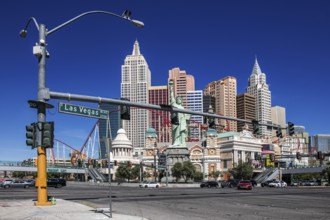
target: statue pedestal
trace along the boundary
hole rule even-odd
[[[178,162],[182,163],[189,160],[189,152],[187,147],[186,146],[176,145],[169,145],[171,146],[167,147],[167,166],[169,174],[171,174],[171,169],[174,165],[174,164]],[[170,178],[170,182],[171,180],[173,178]]]

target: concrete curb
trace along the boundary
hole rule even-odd
[[[46,206],[35,206],[34,201],[30,200],[0,200],[0,206],[1,220],[16,220],[20,219],[29,220],[56,220],[60,219],[65,220],[81,220],[86,219],[90,220],[95,219],[109,219],[109,213],[103,213],[103,210],[101,211],[79,203],[72,202],[65,200],[59,199],[56,201],[56,205]],[[148,219],[138,216],[133,216],[120,214],[116,213],[112,213],[112,219],[117,220],[146,220]]]

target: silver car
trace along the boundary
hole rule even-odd
[[[2,183],[2,187],[7,188],[28,188],[30,187],[30,183],[27,182],[23,180],[7,180]]]

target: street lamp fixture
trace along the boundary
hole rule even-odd
[[[46,108],[53,107],[46,103],[50,98],[49,90],[46,86],[46,59],[49,55],[46,49],[46,38],[53,33],[62,28],[82,17],[91,14],[105,14],[113,16],[127,21],[140,28],[144,27],[144,23],[140,21],[131,19],[131,12],[126,9],[122,15],[118,15],[111,12],[97,10],[95,11],[89,11],[81,14],[67,21],[48,31],[44,24],[38,24],[37,20],[33,17],[30,18],[26,24],[23,30],[20,31],[19,35],[24,39],[27,35],[27,29],[31,21],[35,24],[37,29],[39,33],[39,41],[37,45],[33,47],[33,54],[37,56],[38,60],[38,100],[36,101],[32,100],[28,101],[33,104],[37,110],[38,121],[37,124],[39,127],[46,122]],[[47,190],[47,177],[46,154],[46,148],[38,144],[37,151],[38,149],[38,154],[37,175],[36,184],[38,191],[38,199],[35,205],[40,206],[47,206],[52,204],[48,201]],[[42,135],[39,129],[37,129],[36,138],[36,143],[41,143]],[[110,209],[110,218],[111,216],[111,207]]]

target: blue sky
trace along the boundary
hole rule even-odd
[[[272,97],[272,106],[278,105],[286,108],[287,120],[299,125],[303,125],[310,134],[330,134],[330,116],[328,115],[330,87],[329,63],[330,59],[330,1],[324,0],[268,0],[225,0],[186,1],[180,0],[155,1],[151,0],[123,0],[119,1],[101,0],[39,1],[5,0],[0,2],[1,44],[0,56],[1,90],[0,97],[2,102],[0,110],[1,123],[0,132],[0,160],[19,160],[36,156],[36,152],[25,145],[25,126],[36,120],[36,110],[28,107],[27,100],[37,98],[37,60],[32,53],[32,48],[38,40],[38,33],[34,24],[30,24],[27,38],[21,39],[18,34],[32,15],[40,23],[44,23],[49,30],[84,12],[92,10],[106,10],[120,15],[126,8],[132,11],[132,18],[145,22],[145,28],[139,29],[128,23],[111,16],[96,14],[84,17],[53,34],[47,38],[47,49],[50,54],[47,64],[46,86],[53,91],[112,98],[120,96],[121,67],[127,54],[131,54],[134,41],[139,40],[141,51],[148,63],[152,74],[152,85],[166,85],[169,70],[177,66],[195,77],[196,89],[203,89],[207,83],[230,75],[237,78],[238,86],[238,94],[245,92],[256,55],[262,71],[266,74]],[[47,121],[55,121],[55,137],[76,148],[81,148],[97,119],[81,117],[58,113],[57,108],[58,100],[50,100],[55,107],[47,112]],[[97,107],[95,104],[72,102],[76,104]]]

